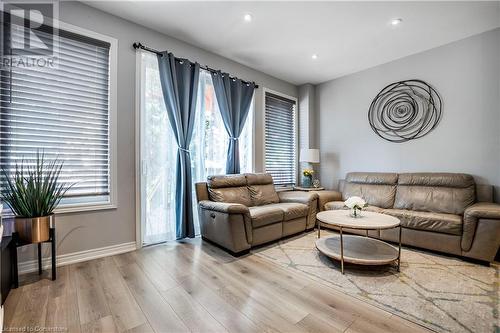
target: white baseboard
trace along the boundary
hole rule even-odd
[[[56,266],[62,266],[90,260],[114,255],[128,252],[136,250],[136,242],[129,242],[105,247],[88,250],[59,255],[56,255]],[[37,271],[38,269],[38,262],[36,259],[18,263],[18,270],[19,274]],[[42,265],[43,269],[51,268],[51,257],[42,258]]]

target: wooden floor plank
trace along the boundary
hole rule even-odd
[[[113,259],[118,267],[130,265],[136,263],[137,257],[137,251],[132,251],[134,252],[128,252],[121,254],[113,256]]]
[[[119,332],[123,332],[127,330],[141,325],[147,322],[146,318],[127,286],[114,261],[112,258],[104,258],[96,261],[96,269],[99,282],[103,289],[105,297],[117,328]]]
[[[335,333],[384,332],[429,332],[419,326],[343,293],[339,290],[313,280],[302,272],[295,272],[253,255],[235,258],[218,248],[197,239],[154,246],[115,256],[58,268],[58,279],[52,282],[47,272],[39,276],[35,273],[22,276],[20,288],[12,291],[6,301],[4,323],[5,327],[60,327],[76,333],[99,332],[139,333],[188,332],[264,332],[282,333],[329,332]]]
[[[110,316],[106,316],[93,321],[88,322],[84,324],[82,324],[82,333],[118,333],[118,330],[113,320],[113,318],[110,314]]]
[[[163,292],[162,293],[165,299],[171,306],[176,313],[190,330],[192,332],[208,332],[206,333],[228,332],[218,321],[213,318],[211,314],[207,311],[182,288],[180,287],[176,287]]]
[[[315,316],[314,314],[310,314],[307,316],[296,325],[302,328],[311,333],[340,333],[345,331],[341,330],[329,324],[320,318]]]
[[[158,291],[137,264],[122,265],[119,269],[129,288],[154,331],[159,332],[187,332],[190,330],[187,327],[176,314],[169,304],[165,301]]]
[[[419,328],[415,326],[410,326],[405,324],[399,320],[392,318],[387,319],[389,320],[372,320],[360,317],[344,332],[347,333],[363,333],[367,332],[378,333],[399,333],[403,332],[408,333],[415,333],[426,332],[424,328]]]
[[[248,318],[242,313],[238,311],[219,296],[204,285],[202,281],[194,277],[189,277],[184,280],[181,286],[219,322],[230,332],[261,332],[266,331],[264,328],[259,326]]]
[[[79,333],[81,330],[80,325],[77,290],[71,275],[70,266],[58,267],[58,277],[56,281],[52,281],[48,286],[49,288],[47,308],[49,309],[46,314],[45,324],[47,328],[62,328],[69,332]]]
[[[137,264],[139,265],[146,275],[159,291],[166,291],[179,285],[179,283],[172,276],[172,268],[170,267],[160,259],[161,260],[154,259],[154,253],[158,250],[154,249],[146,249],[137,252]],[[167,252],[167,249],[161,249]]]
[[[193,258],[189,258],[191,262],[186,262],[183,260],[179,260],[178,256],[174,253],[181,252],[184,247],[183,245],[179,245],[172,249],[171,247],[167,247],[159,246],[151,248],[150,255],[163,270],[167,271],[169,276],[173,278],[177,283],[182,283],[184,279],[190,276],[192,271],[197,269],[197,265],[193,263]]]
[[[14,320],[16,312],[17,307],[21,299],[22,293],[23,293],[22,288],[17,288],[11,290],[4,304],[4,326],[5,328],[12,327],[12,321]]]
[[[302,330],[286,319],[280,316],[276,310],[276,302],[265,304],[260,303],[253,297],[255,291],[249,293],[242,290],[241,285],[242,282],[237,275],[235,279],[229,278],[225,275],[221,274],[218,265],[213,265],[207,260],[204,265],[199,265],[200,268],[199,275],[203,280],[203,284],[226,302],[237,310],[253,320],[259,322],[261,327],[267,331],[272,332],[300,332]],[[288,307],[277,307],[282,308],[286,309]]]
[[[74,276],[78,302],[80,324],[84,324],[97,321],[101,318],[111,315],[111,312],[105,297],[103,289],[97,276],[96,265],[96,261],[90,261],[88,262],[80,263],[70,267],[70,273]]]
[[[264,280],[264,276],[258,279],[254,279],[248,269],[240,269],[234,262],[218,265],[213,265],[207,264],[206,270],[202,275],[211,275],[213,279],[207,280],[203,280],[205,284],[212,283],[218,283],[218,292],[225,298],[233,301],[232,303],[239,308],[246,309],[247,301],[251,304],[253,309],[262,312],[266,312],[278,321],[286,322],[290,325],[297,323],[307,316],[308,312],[295,304],[288,302],[280,291],[275,288],[268,288]],[[287,307],[276,307],[275,304],[287,304]],[[240,300],[244,304],[234,304],[236,300]],[[275,330],[277,325],[271,325]],[[300,329],[294,328],[298,331]]]
[[[34,328],[45,327],[45,322],[47,307],[49,288],[48,284],[44,283],[37,287],[29,285],[22,287],[22,293],[18,304],[17,305],[12,321],[8,320],[10,323],[9,327],[16,329],[17,328],[27,327]]]
[[[146,323],[141,325],[130,329],[125,332],[127,333],[155,333],[154,331],[148,323]]]
[[[289,323],[294,324],[298,323],[310,313],[314,313],[318,317],[323,318],[327,323],[330,322],[337,330],[342,331],[346,329],[356,318],[355,314],[351,313],[343,313],[335,311],[335,307],[332,308],[331,304],[322,303],[304,293],[303,288],[311,283],[310,279],[306,279],[292,276],[288,272],[281,268],[268,266],[262,259],[248,257],[243,261],[236,260],[222,265],[213,264],[209,266],[212,271],[218,269],[222,276],[221,280],[225,283],[233,281],[239,290],[245,291],[249,297],[255,298],[259,303],[271,305],[276,303],[283,304],[287,304],[287,307],[273,307],[268,311],[286,319]],[[210,258],[203,257],[202,263],[210,262]]]

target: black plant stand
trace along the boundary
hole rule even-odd
[[[14,288],[18,288],[19,283],[18,274],[18,267],[17,248],[20,247],[33,244],[21,240],[17,232],[12,232],[12,252],[11,250],[12,257],[12,262],[13,282]],[[51,243],[51,261],[52,275],[51,273],[52,280],[56,280],[56,247],[55,228],[51,227],[49,230],[49,240],[43,243]],[[42,243],[37,243],[38,251],[38,272],[40,276],[42,273]]]

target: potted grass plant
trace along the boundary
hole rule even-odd
[[[36,160],[30,163],[26,163],[23,159],[20,164],[15,163],[15,170],[2,169],[2,176],[4,185],[1,195],[2,199],[11,209],[15,216],[15,229],[18,233],[21,240],[32,243],[39,243],[49,240],[49,229],[55,222],[54,211],[62,198],[72,185],[59,181],[63,163],[58,159],[46,161],[43,153],[36,152]]]

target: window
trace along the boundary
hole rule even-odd
[[[207,70],[200,70],[196,117],[192,141],[190,145],[193,183],[202,181],[206,181],[208,176],[226,174],[226,165],[229,142],[229,136],[225,128],[216,97],[211,75]],[[253,119],[253,102],[251,108],[239,140],[240,158],[240,173],[252,172],[253,142],[253,131],[252,127]],[[195,189],[193,186],[193,208],[195,212],[195,228],[198,235],[199,233],[199,224],[197,210],[197,203],[195,193]]]
[[[205,181],[208,175],[218,175],[226,173],[226,166],[229,138],[221,116],[210,73],[205,70],[200,70],[199,83],[195,128],[191,144],[191,152],[193,167],[193,175],[194,181]],[[239,140],[240,158],[240,173],[252,172],[252,162],[253,154],[252,150],[253,142],[253,103],[251,104],[249,114]]]
[[[275,185],[284,187],[295,185],[296,181],[296,119],[296,100],[266,91],[265,94],[265,170],[273,176]]]
[[[155,54],[148,52],[140,52],[141,82],[141,107],[140,111],[141,125],[140,145],[141,165],[141,228],[143,244],[152,244],[175,239],[175,205],[177,145],[165,108],[160,81],[157,58]],[[191,158],[193,183],[207,180],[208,175],[225,174],[229,136],[225,129],[218,105],[210,73],[204,70],[200,71],[194,130],[189,149]],[[239,140],[241,172],[251,172],[253,168],[253,103],[250,112]],[[193,203],[196,233],[199,234],[199,228],[196,199]],[[193,185],[193,199],[195,194]]]
[[[59,211],[85,209],[104,207],[109,208],[113,203],[112,194],[111,122],[110,109],[114,102],[111,98],[111,64],[111,45],[117,42],[111,39],[105,41],[95,38],[97,34],[90,33],[92,37],[80,34],[83,30],[61,25],[59,32],[58,59],[57,66],[44,68],[15,66],[2,70],[1,80],[2,86],[1,94],[0,119],[1,132],[0,141],[0,166],[13,171],[16,163],[23,161],[31,163],[38,151],[43,152],[47,160],[58,158],[64,163],[60,178],[62,181],[76,184],[67,193],[61,204]],[[24,27],[17,29],[12,29],[11,38],[13,44],[24,37]],[[78,31],[79,33],[70,32],[69,29]]]

